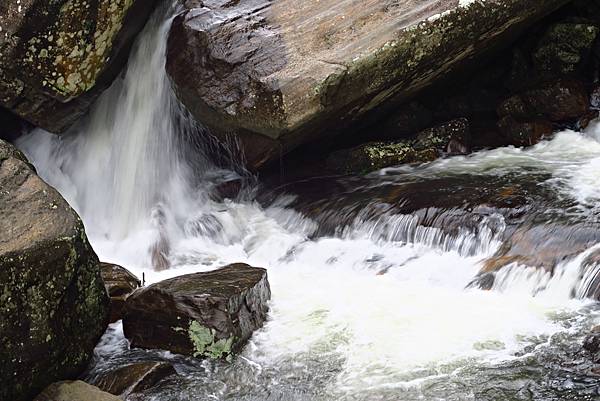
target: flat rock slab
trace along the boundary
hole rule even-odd
[[[33,401],[122,401],[122,399],[111,394],[100,390],[98,388],[81,381],[65,381],[52,384],[46,388],[43,392],[36,397]]]
[[[124,332],[133,347],[152,349],[164,349],[180,354],[219,359],[230,359],[233,354],[241,349],[253,332],[262,326],[266,318],[268,309],[267,303],[271,295],[266,270],[242,264],[234,264],[213,271],[186,275],[163,281],[138,290],[127,299],[125,315],[123,322]]]
[[[169,40],[167,69],[175,85],[179,97],[195,116],[219,137],[235,134],[243,146],[250,167],[259,167],[301,144],[338,132],[385,105],[400,103],[449,73],[463,61],[479,54],[567,2],[567,0],[331,0],[250,0],[241,2],[225,0],[189,0],[184,3],[187,10],[174,21]]]
[[[174,368],[171,364],[163,362],[142,362],[125,366],[104,375],[94,382],[97,387],[106,392],[126,398],[131,394],[138,393],[151,388],[158,384],[161,380],[169,376],[177,374]]]
[[[53,381],[74,378],[82,373],[93,353],[94,347],[107,326],[109,301],[100,276],[99,261],[88,242],[81,219],[55,189],[46,184],[36,173],[23,154],[7,143],[0,140],[0,359],[0,400],[29,400]]]

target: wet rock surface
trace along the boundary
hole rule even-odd
[[[229,359],[242,348],[254,331],[262,326],[266,318],[270,293],[266,270],[242,264],[233,264],[214,271],[181,276],[154,284],[137,291],[128,298],[123,323],[125,336],[130,340],[132,347],[169,350],[175,353],[200,357],[218,359]]]
[[[77,377],[84,369],[98,340],[106,328],[108,315],[109,300],[101,279],[98,260],[87,240],[82,222],[59,193],[40,179],[23,154],[7,143],[0,141],[0,306],[0,358],[4,366],[0,370],[0,399],[19,401],[30,399],[47,385],[57,380]]]
[[[149,389],[157,385],[160,381],[169,376],[177,374],[174,368],[171,364],[163,362],[141,362],[122,367],[103,375],[92,383],[102,390],[111,394],[117,395],[125,399],[131,394],[139,393]]]
[[[478,54],[564,4],[566,0],[475,2],[461,8],[458,1],[403,2],[370,0],[366,3],[353,0],[312,2],[255,0],[243,2],[189,0],[185,3],[186,11],[175,20],[170,35],[167,68],[182,102],[221,139],[233,134],[243,144],[248,166],[256,168],[266,164],[302,144],[342,132],[367,115],[383,106],[404,101],[445,76],[463,61]]]
[[[514,263],[519,265],[540,268],[552,272],[559,263],[567,261],[582,253],[600,241],[600,225],[582,222],[576,225],[562,225],[558,223],[539,223],[527,222],[508,235],[496,255],[484,263],[483,272],[492,272]]]
[[[443,155],[466,154],[470,147],[470,130],[468,121],[464,119],[457,119],[426,130],[418,134],[415,138],[392,142],[375,142],[364,144],[352,149],[338,151],[329,156],[327,163],[332,170],[340,173],[355,174],[362,174],[387,167],[410,163],[424,163],[432,161]]]
[[[0,38],[0,104],[31,123],[55,133],[63,132],[85,113],[91,103],[116,77],[127,60],[129,50],[137,33],[141,30],[157,2],[153,0],[61,0],[55,1],[23,0],[18,2],[4,2],[0,7],[0,24],[2,31]]]
[[[99,389],[82,381],[65,381],[52,384],[46,388],[43,392],[36,397],[33,401],[122,401],[122,399]]]
[[[110,322],[112,323],[122,319],[125,302],[128,296],[141,286],[141,281],[132,273],[126,269],[117,265],[102,262],[100,266],[102,279],[109,295],[111,304],[110,309]]]
[[[498,113],[500,117],[509,116],[524,121],[535,119],[544,119],[551,122],[567,121],[579,118],[589,111],[590,104],[589,95],[585,87],[581,82],[569,80],[559,80],[534,88],[512,97],[501,103],[498,109]]]

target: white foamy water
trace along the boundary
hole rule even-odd
[[[246,379],[248,388],[261,388],[291,382],[290,390],[314,382],[320,399],[364,399],[361,394],[380,394],[391,389],[421,388],[428,378],[438,378],[474,364],[492,365],[517,358],[516,353],[531,345],[539,346],[557,333],[573,330],[562,323],[590,302],[571,296],[594,277],[581,280],[581,257],[558,267],[555,275],[515,266],[508,267],[499,274],[493,292],[466,288],[487,258],[499,247],[498,234],[484,226],[476,236],[467,230],[450,239],[437,229],[418,226],[411,216],[385,216],[376,221],[357,221],[337,237],[311,238],[317,224],[282,204],[264,208],[254,201],[214,203],[207,194],[211,184],[202,178],[214,170],[206,160],[204,171],[190,168],[180,144],[186,128],[164,71],[166,36],[170,22],[160,23],[160,15],[149,25],[136,46],[124,79],[114,84],[95,105],[88,119],[62,139],[38,130],[18,142],[46,181],[55,186],[82,216],[92,244],[102,260],[122,264],[151,283],[177,275],[216,268],[230,262],[243,262],[267,268],[273,294],[270,317],[264,329],[256,333],[243,355],[256,369]],[[533,169],[550,173],[557,189],[577,199],[584,207],[599,200],[600,126],[596,122],[584,135],[568,131],[529,149],[504,148],[435,162],[425,169],[387,169],[380,174],[399,172],[418,175],[461,174],[503,174],[509,171]],[[163,237],[170,245],[163,253],[172,268],[157,273],[152,267],[151,248]],[[214,399],[229,399],[227,393],[241,390],[221,377],[225,389],[210,396]],[[118,342],[123,336],[117,332],[108,342]],[[204,160],[201,148],[194,158]],[[409,240],[397,241],[398,233]],[[395,399],[380,395],[373,399]],[[211,230],[197,230],[199,224]],[[266,371],[277,372],[266,378]]]

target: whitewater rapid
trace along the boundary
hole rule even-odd
[[[573,290],[582,286],[581,263],[586,253],[558,267],[555,274],[514,266],[501,271],[491,292],[467,287],[480,270],[484,259],[493,255],[500,245],[502,216],[493,216],[495,222],[483,222],[478,233],[466,232],[449,239],[437,229],[417,225],[412,215],[387,215],[375,221],[357,219],[349,228],[329,237],[314,236],[318,223],[292,209],[284,197],[266,207],[252,198],[217,202],[210,195],[216,178],[237,173],[216,168],[205,155],[206,148],[189,137],[200,132],[179,108],[164,70],[166,37],[171,22],[158,13],[139,39],[123,79],[115,83],[94,106],[88,119],[62,138],[37,130],[17,141],[43,178],[57,188],[82,217],[91,243],[102,260],[123,265],[150,283],[182,274],[213,269],[236,261],[267,268],[273,294],[268,323],[254,337],[234,366],[236,370],[183,363],[178,369],[187,379],[170,389],[168,395],[155,394],[155,400],[178,399],[396,399],[397,391],[406,391],[404,399],[442,399],[434,389],[438,382],[446,392],[457,377],[484,383],[486,368],[526,358],[558,338],[593,324],[597,319],[590,300],[573,297]],[[564,132],[529,149],[504,148],[436,161],[428,166],[385,169],[372,175],[384,178],[391,175],[440,176],[453,174],[494,175],[533,170],[547,173],[553,178],[539,185],[550,185],[558,195],[575,198],[583,211],[595,219],[594,206],[600,199],[600,123],[595,123],[584,133]],[[118,325],[112,328],[97,352],[108,359],[128,352]],[[164,237],[169,244],[162,253],[172,267],[162,271],[154,271],[151,248]],[[472,394],[453,387],[458,399],[473,399]],[[399,241],[390,232],[408,232],[409,241]]]

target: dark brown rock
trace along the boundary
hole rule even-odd
[[[103,281],[111,300],[110,313],[110,322],[112,323],[122,319],[123,317],[123,311],[127,297],[142,285],[141,281],[132,273],[126,269],[117,265],[105,263],[101,263],[101,274]]]
[[[585,338],[583,344],[583,348],[587,351],[594,354],[600,351],[600,326],[595,326],[592,330],[590,334]]]
[[[122,401],[122,399],[110,394],[82,381],[64,381],[62,382],[53,383],[49,386],[33,400],[35,401]]]
[[[498,128],[502,136],[506,139],[505,143],[509,145],[513,145],[518,147],[535,145],[545,137],[550,136],[554,130],[552,124],[548,121],[541,120],[525,122],[520,122],[511,116],[506,116],[498,121]]]
[[[125,366],[101,376],[99,379],[94,381],[94,385],[103,391],[126,398],[131,394],[142,392],[153,387],[166,377],[177,374],[174,368],[171,364],[163,362],[142,362]]]
[[[0,399],[14,401],[29,400],[49,384],[57,380],[76,378],[85,368],[92,355],[95,345],[107,326],[109,301],[101,279],[98,259],[88,242],[82,221],[57,191],[40,179],[21,152],[0,140],[0,306],[0,359],[2,363],[0,370]]]
[[[552,273],[558,264],[572,259],[600,241],[600,230],[596,224],[581,224],[567,225],[548,223],[546,224],[526,224],[520,227],[506,239],[493,257],[485,261],[482,272],[494,272],[510,264],[515,263],[525,266],[544,269]]]
[[[435,0],[425,4],[415,0],[399,2],[395,0],[327,0],[318,2],[306,0],[252,0],[241,2],[223,0],[185,1],[186,10],[175,19],[169,38],[167,68],[180,99],[196,118],[222,139],[233,136],[243,145],[248,166],[257,168],[306,143],[341,133],[349,135],[357,120],[389,110],[409,100],[425,88],[447,76],[464,62],[505,41],[541,17],[565,4],[568,0],[505,0],[490,2],[475,2],[459,7],[457,1]]]
[[[588,94],[584,86],[581,82],[572,80],[561,79],[543,85],[537,88],[526,91],[520,94],[515,95],[504,101],[498,108],[498,113],[500,117],[509,116],[521,121],[532,121],[541,119],[545,119],[554,122],[573,120],[577,119],[587,113],[590,107],[590,103]]]
[[[144,25],[155,4],[156,0],[58,0],[54,1],[22,0],[18,2],[3,1],[0,7],[0,24],[2,31],[0,38],[0,104],[35,125],[56,133],[63,132],[85,113],[91,102],[116,78],[126,61],[134,38]]]
[[[270,293],[266,270],[242,264],[234,264],[209,272],[185,275],[154,284],[137,291],[127,299],[125,317],[123,321],[124,331],[132,346],[151,349],[165,349],[176,353],[204,357],[230,359],[234,353],[240,350],[255,330],[261,327],[266,318]]]

